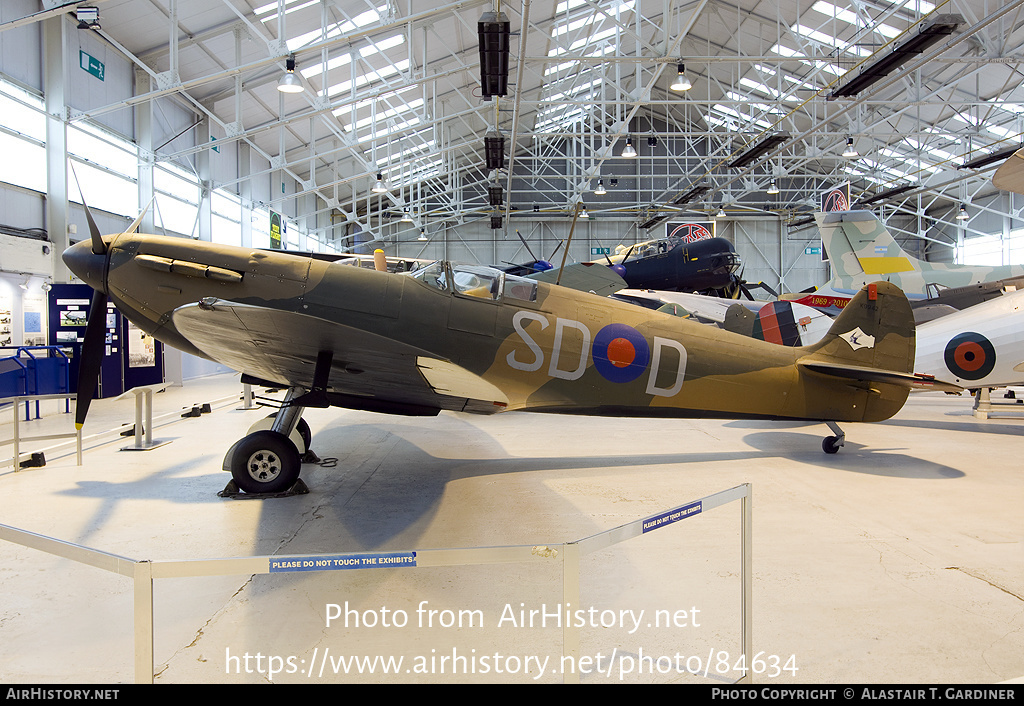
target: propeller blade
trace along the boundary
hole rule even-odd
[[[107,310],[107,296],[102,292],[94,290],[90,312],[82,348],[77,389],[76,412],[75,425],[77,430],[82,428],[90,405],[96,390],[100,369],[105,348],[105,326]]]
[[[554,256],[562,246],[564,243],[564,241],[559,241],[555,248],[552,252],[548,259],[547,259],[549,262],[553,260]]]
[[[537,261],[538,259],[534,254],[527,243],[525,239],[524,239],[516,228],[516,234],[519,238],[527,250],[533,260]]]
[[[81,197],[90,231],[90,235],[92,244],[92,252],[97,255],[103,255],[106,251],[106,247],[102,239],[102,236],[87,204],[75,171],[72,164],[71,169],[73,175]]]
[[[129,234],[131,233],[135,233],[149,209],[155,199],[155,195],[151,200],[129,227],[125,232]]]

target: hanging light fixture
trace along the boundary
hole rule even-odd
[[[400,222],[413,222],[408,206],[403,209],[403,216]]]
[[[847,138],[846,145],[845,149],[841,156],[849,158],[860,156],[858,152],[854,147],[854,141],[852,136]]]
[[[767,194],[778,194],[780,191],[774,178],[770,179],[770,184],[767,190]]]
[[[418,241],[426,241],[429,239],[428,238],[425,232],[425,227],[421,227],[419,231]]]
[[[722,208],[721,206],[718,212],[717,211],[716,217],[720,218],[724,218],[728,216],[727,215],[726,213],[723,206]]]
[[[496,128],[485,134],[484,141],[485,165],[487,170],[503,169],[505,164],[505,142],[503,134]]]
[[[584,206],[580,212],[579,217],[582,219],[589,219],[589,215],[585,207]]]
[[[277,88],[280,92],[287,93],[301,93],[304,89],[298,77],[295,73],[296,63],[294,54],[287,56],[286,63],[286,71],[279,81]]]
[[[382,172],[378,172],[376,176],[376,182],[371,190],[374,193],[386,193],[388,189],[384,181]]]
[[[631,158],[636,157],[637,153],[633,145],[631,138],[627,138],[626,144],[621,154],[622,157]]]
[[[686,75],[685,76],[684,64],[680,63],[677,67],[678,72],[675,82],[669,87],[675,91],[684,92],[692,88],[692,84]]]
[[[607,193],[607,192],[603,184],[603,180],[599,179],[597,187],[594,192],[595,195],[603,195]]]
[[[483,14],[478,23],[478,33],[481,79],[481,92],[484,100],[490,101],[493,96],[507,96],[510,47],[510,22],[503,12],[490,11]]]
[[[969,215],[965,206],[965,205],[961,204],[958,214],[956,216],[956,220],[967,220],[969,217]]]

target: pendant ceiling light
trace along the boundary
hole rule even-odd
[[[673,91],[684,92],[692,88],[691,82],[685,74],[684,66],[681,62],[677,68],[677,76],[674,82],[670,87]]]
[[[277,88],[280,92],[287,93],[301,93],[304,89],[298,77],[295,73],[295,69],[296,63],[294,55],[290,55],[286,60],[286,71],[279,81]]]
[[[859,156],[858,151],[854,147],[854,141],[852,136],[847,138],[845,150],[842,154],[843,157],[851,158]]]

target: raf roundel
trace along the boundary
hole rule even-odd
[[[944,349],[944,360],[947,367],[952,373],[960,378],[968,380],[979,380],[990,374],[996,364],[996,355],[994,347],[990,341],[982,335],[974,332],[964,332],[951,339]]]
[[[595,336],[592,351],[594,366],[605,379],[615,383],[625,383],[633,381],[643,373],[647,366],[650,356],[649,347],[644,337],[635,329],[623,324],[610,324],[601,329]]]

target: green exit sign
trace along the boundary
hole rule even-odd
[[[606,255],[610,254],[610,248],[596,247],[591,248],[591,255]]]
[[[104,64],[94,57],[81,50],[80,51],[80,65],[83,70],[102,81],[104,80],[104,76],[105,68]]]

